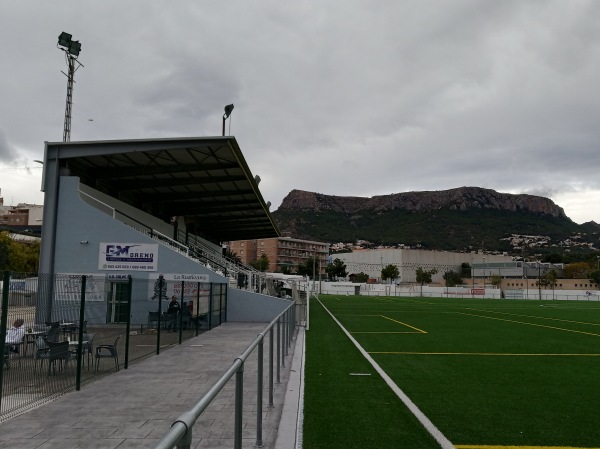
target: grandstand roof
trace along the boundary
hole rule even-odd
[[[196,234],[217,242],[261,238],[278,237],[279,232],[234,136],[222,137],[172,138],[156,139],[74,142],[46,142],[46,160],[58,159],[61,172],[80,178],[80,182],[168,222],[174,216],[184,217],[188,229],[194,229]]]

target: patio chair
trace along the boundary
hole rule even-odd
[[[60,339],[61,331],[60,326],[60,322],[46,322],[46,325],[51,327],[50,328],[47,332],[47,338],[46,336],[47,341],[54,342],[58,342]]]
[[[95,333],[84,333],[83,336],[83,342],[82,350],[84,355],[87,354],[88,364],[88,369],[89,371],[90,363],[90,357],[92,356],[93,350],[93,342],[95,337]]]
[[[39,337],[34,340],[34,355],[33,353],[34,361],[34,371],[37,371],[37,365],[39,359],[41,364],[43,367],[43,362],[49,358],[49,349],[43,337]]]
[[[118,336],[113,344],[98,345],[95,350],[95,371],[98,371],[99,363],[100,358],[113,358],[115,362],[115,367],[117,372],[119,370],[119,366],[118,355],[117,344],[121,336]]]
[[[158,323],[159,313],[160,312],[153,312],[149,311],[148,314],[148,328],[156,328]]]
[[[192,322],[192,317],[191,313],[187,310],[184,310],[182,314],[181,319],[182,329],[190,330]]]
[[[60,365],[59,371],[65,370],[68,366],[68,362],[71,360],[72,354],[69,350],[69,341],[59,342],[53,342],[46,340],[46,344],[48,347],[48,362],[49,360],[48,376],[52,370],[56,375],[56,365],[58,361]]]

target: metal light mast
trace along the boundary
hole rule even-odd
[[[59,37],[57,47],[64,52],[68,68],[68,73],[61,72],[68,78],[65,112],[63,137],[63,141],[66,142],[70,141],[71,127],[72,103],[74,76],[75,71],[79,68],[84,66],[77,59],[78,56],[81,50],[81,45],[79,41],[72,41],[72,35],[65,32],[62,32]]]

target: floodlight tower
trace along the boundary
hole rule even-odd
[[[68,68],[68,73],[61,72],[66,75],[68,80],[65,113],[63,137],[64,142],[70,141],[72,104],[72,98],[74,79],[74,74],[77,69],[84,66],[77,59],[81,50],[81,45],[79,41],[72,40],[72,35],[65,32],[63,32],[59,35],[57,47],[64,52]]]

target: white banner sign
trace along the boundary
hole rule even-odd
[[[209,283],[209,274],[163,274],[163,279],[167,281],[175,281],[198,282],[202,282]]]
[[[98,270],[110,270],[117,271],[121,270],[134,271],[157,271],[158,248],[158,244],[148,244],[101,242],[99,250],[99,259]]]
[[[56,299],[63,301],[80,301],[82,292],[82,278],[84,274],[59,274],[56,279],[55,290]],[[104,276],[100,276],[92,274],[85,274],[86,277],[85,301],[103,301],[105,296],[104,283]]]

